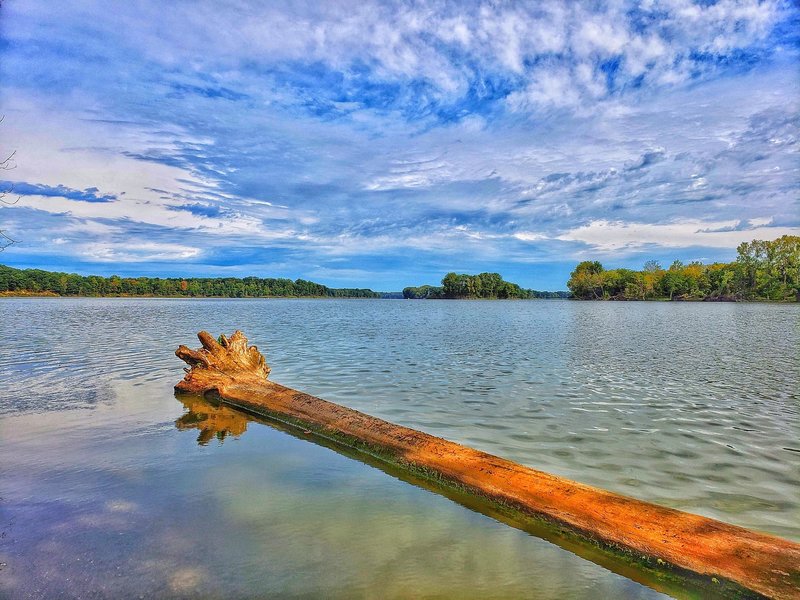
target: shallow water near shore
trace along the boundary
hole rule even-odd
[[[197,330],[229,333],[240,327],[266,355],[275,381],[378,416],[582,482],[800,541],[800,306],[742,304],[306,300],[6,299],[0,301],[0,386],[0,448],[4,462],[0,477],[0,592],[13,597],[153,597],[281,597],[657,597],[660,593],[535,537],[360,462],[262,424],[185,406],[171,394],[184,366],[172,353],[180,342],[195,347]]]

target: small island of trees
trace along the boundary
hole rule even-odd
[[[403,291],[403,297],[409,299],[521,299],[544,298],[565,298],[569,296],[569,292],[545,292],[521,288],[518,284],[506,281],[497,273],[481,273],[476,275],[460,274],[450,272],[443,278],[441,287],[426,285],[415,287],[406,287]]]
[[[706,264],[694,261],[686,265],[676,260],[667,270],[655,261],[648,261],[642,270],[619,269],[605,270],[599,261],[582,261],[572,273],[567,285],[575,298],[587,300],[650,300],[655,299],[678,300],[711,300],[728,301],[745,300],[800,301],[800,237],[785,235],[773,241],[754,240],[740,244],[737,249],[738,256],[734,262]]]

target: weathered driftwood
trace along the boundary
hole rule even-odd
[[[218,341],[205,331],[198,334],[203,347],[195,351],[181,345],[175,354],[191,366],[183,380],[175,386],[176,391],[218,398],[224,403],[310,431],[436,479],[486,497],[505,506],[557,524],[597,544],[710,579],[727,580],[748,591],[774,598],[800,598],[800,544],[693,514],[655,505],[558,477],[406,427],[400,426],[266,380],[270,369],[255,346],[247,347],[247,339],[239,330],[229,338],[221,335]]]

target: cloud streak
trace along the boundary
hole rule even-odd
[[[117,199],[117,196],[113,194],[99,194],[100,190],[96,187],[89,187],[83,190],[78,190],[70,188],[60,184],[55,186],[40,184],[33,184],[25,182],[0,181],[0,189],[7,190],[7,193],[22,196],[31,196],[54,197],[93,203],[98,202],[111,202]]]

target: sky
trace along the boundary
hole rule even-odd
[[[497,272],[526,288],[562,290],[579,260],[599,260],[607,267],[641,268],[645,260],[730,261],[742,241],[800,234],[800,8],[790,0],[549,2],[360,2],[36,0],[6,0],[0,7],[0,156],[15,155],[0,173],[0,189],[14,205],[0,205],[0,229],[19,242],[0,253],[0,264],[103,275],[302,277],[336,287],[363,287],[392,292],[408,285],[437,284],[446,272]]]

